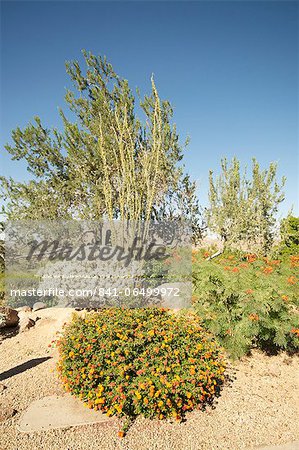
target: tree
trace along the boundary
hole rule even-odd
[[[280,229],[282,241],[281,250],[281,254],[299,255],[299,217],[295,217],[290,214],[282,220]]]
[[[220,235],[226,247],[233,246],[245,247],[249,250],[262,251],[266,254],[270,249],[274,240],[276,217],[279,204],[285,199],[282,190],[285,183],[284,176],[280,184],[276,181],[277,163],[270,163],[269,169],[261,170],[259,164],[255,158],[252,159],[252,170],[251,177],[247,177],[246,168],[242,175],[240,168],[240,163],[237,158],[233,158],[230,165],[226,159],[221,160],[221,174],[214,179],[212,170],[209,175],[209,196],[210,206],[207,211],[207,219],[209,228]]]
[[[145,118],[142,122],[136,115],[136,97],[132,92],[127,81],[119,77],[105,58],[83,51],[87,68],[85,74],[77,61],[67,63],[66,68],[75,89],[67,91],[65,100],[76,120],[72,121],[60,110],[64,131],[44,128],[39,117],[22,131],[19,127],[12,132],[13,144],[4,146],[14,160],[26,159],[28,171],[34,176],[29,182],[18,182],[10,178],[1,177],[2,192],[7,202],[5,213],[10,218],[44,219],[73,218],[97,220],[101,219],[146,220],[161,217],[162,211],[166,218],[191,218],[197,225],[199,210],[194,185],[185,174],[181,161],[183,157],[183,148],[180,144],[175,125],[171,125],[173,111],[169,102],[160,100],[153,77],[151,81],[151,93],[142,99],[138,92],[139,108]]]

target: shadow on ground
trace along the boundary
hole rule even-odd
[[[24,372],[52,358],[50,357],[40,357],[42,358],[37,358],[29,360],[24,363],[14,367],[13,368],[1,373],[0,376],[0,381],[13,377],[13,376]]]
[[[2,341],[9,338],[16,336],[19,332],[19,327],[17,326],[13,327],[1,328],[0,333],[0,346],[2,342]]]

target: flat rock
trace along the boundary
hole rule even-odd
[[[32,311],[32,308],[30,306],[26,305],[22,307],[21,307],[19,311],[26,312],[27,312],[27,313]]]
[[[47,305],[45,303],[41,302],[37,302],[35,303],[34,304],[32,310],[35,311],[36,311],[47,308]]]
[[[20,333],[28,330],[34,326],[35,325],[35,321],[32,319],[28,317],[22,317],[19,323],[19,331]]]
[[[21,416],[17,427],[20,432],[29,433],[44,430],[56,429],[61,428],[98,423],[109,422],[114,420],[99,411],[92,410],[84,406],[83,402],[68,394],[61,396],[50,396],[34,401]]]

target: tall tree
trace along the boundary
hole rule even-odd
[[[271,163],[268,169],[261,170],[259,164],[254,157],[252,161],[252,172],[249,178],[247,172],[241,173],[240,164],[237,158],[233,158],[230,165],[226,159],[221,160],[221,174],[215,179],[211,170],[209,176],[209,196],[210,206],[207,211],[207,219],[209,228],[220,235],[225,246],[246,246],[248,250],[268,252],[273,244],[277,213],[279,204],[284,200],[283,187],[286,181],[284,176],[279,184],[277,180],[277,163]]]
[[[63,132],[54,129],[50,130],[43,126],[39,117],[35,117],[35,123],[29,125],[23,130],[17,128],[12,132],[13,144],[5,147],[14,160],[26,160],[28,170],[34,177],[28,182],[18,182],[11,178],[1,177],[2,192],[7,201],[5,212],[9,218],[51,219],[60,218],[103,219],[135,219],[148,220],[163,215],[180,218],[185,216],[198,224],[199,211],[194,185],[184,173],[181,163],[183,152],[175,126],[171,124],[173,112],[170,102],[160,100],[153,78],[151,80],[151,93],[142,99],[134,95],[127,81],[119,77],[105,58],[83,51],[86,67],[84,73],[77,60],[66,64],[67,72],[72,80],[74,89],[67,91],[65,100],[75,120],[71,121],[64,112],[60,110],[63,126]],[[144,121],[136,116],[136,101],[137,97]],[[167,203],[172,208],[166,208]]]

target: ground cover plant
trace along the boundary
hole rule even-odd
[[[259,258],[255,255],[240,252],[233,254],[225,253],[217,258],[206,260],[210,253],[203,250],[193,252],[193,304],[195,309],[208,329],[213,332],[232,357],[240,357],[254,347],[260,348],[269,351],[284,349],[295,352],[299,347],[299,324],[298,317],[299,297],[298,280],[299,256],[288,256],[282,259]]]
[[[224,379],[225,363],[221,349],[212,336],[203,329],[200,318],[193,314],[178,316],[162,308],[125,309],[109,308],[81,317],[74,315],[73,320],[67,324],[61,337],[57,343],[60,356],[58,370],[66,390],[83,400],[88,407],[103,411],[109,416],[116,415],[130,420],[140,414],[149,418],[182,420],[186,412],[203,406],[206,402],[210,402],[219,391]]]

